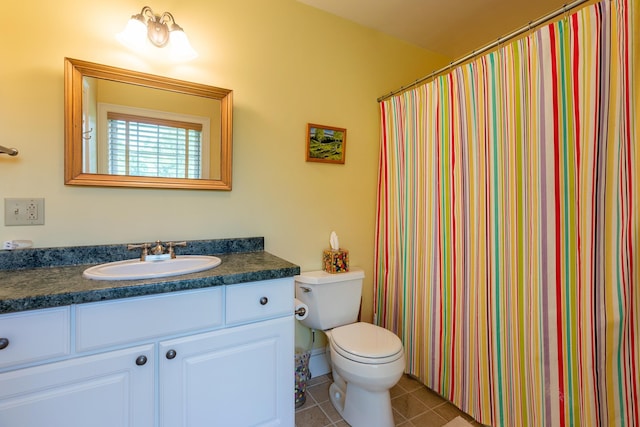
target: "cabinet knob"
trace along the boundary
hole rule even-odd
[[[136,358],[136,365],[141,366],[145,365],[147,361],[147,357],[145,355],[141,355]]]
[[[0,338],[0,350],[2,350],[8,347],[9,345],[9,339],[7,338]]]
[[[177,354],[177,352],[175,350],[171,349],[172,350],[168,350],[166,354],[166,358],[170,360],[175,358]]]
[[[268,302],[268,298],[266,296],[262,296],[264,297],[260,298],[260,304],[262,305],[266,305]]]

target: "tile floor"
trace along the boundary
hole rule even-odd
[[[460,415],[475,427],[481,427],[479,423],[475,422],[472,417],[459,410],[457,407],[406,374],[390,392],[395,423],[396,427],[440,427]],[[330,374],[310,379],[307,386],[306,403],[296,410],[295,419],[296,427],[346,427],[350,425],[344,421],[329,401],[328,390],[331,380]]]

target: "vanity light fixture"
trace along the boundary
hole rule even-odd
[[[197,52],[192,48],[184,31],[176,22],[172,14],[167,11],[157,16],[149,6],[144,6],[139,14],[132,15],[127,25],[123,31],[116,36],[119,41],[126,46],[134,50],[142,50],[148,41],[156,47],[168,49],[168,54],[172,59],[179,60],[190,60],[197,57]]]

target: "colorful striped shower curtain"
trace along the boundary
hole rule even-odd
[[[407,371],[486,425],[516,427],[539,426],[640,426],[640,142],[635,128],[638,119],[637,60],[632,42],[637,35],[637,0],[606,0],[586,7],[424,85],[381,102],[381,146],[376,239],[375,306],[377,323],[399,334],[407,351]]]

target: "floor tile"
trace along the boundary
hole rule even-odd
[[[473,418],[461,411],[454,405],[435,392],[426,387],[414,378],[404,375],[397,384],[390,391],[395,427],[441,427],[454,418],[460,416],[467,420],[475,427],[482,427],[479,423],[474,423]],[[302,407],[296,409],[295,419],[297,427],[349,427],[329,400],[329,388],[333,379],[330,374],[313,378],[307,383],[306,402]]]
[[[441,396],[437,393],[423,386],[411,392],[411,394],[431,409],[442,404],[447,401]]]
[[[420,383],[420,382],[408,375],[403,375],[400,379],[398,383],[398,385],[402,387],[404,389],[410,392],[417,389],[424,387],[424,385]]]
[[[393,400],[393,398],[406,393],[408,392],[398,384],[396,385],[390,389],[390,396]]]
[[[427,411],[428,410],[427,406],[411,394],[407,393],[399,396],[391,400],[391,404],[393,409],[397,410],[405,419],[410,419]]]
[[[330,380],[328,375],[321,375],[323,376],[316,377],[312,377],[307,383],[307,387],[310,387],[319,384],[327,382],[331,381]]]
[[[448,421],[440,416],[436,413],[430,410],[410,420],[413,426],[414,427],[441,427],[445,425]]]
[[[473,421],[472,417],[462,411],[450,402],[447,402],[443,404],[434,408],[433,411],[448,421],[452,420],[458,416],[460,416],[468,421]]]
[[[400,414],[397,410],[393,409],[392,410],[394,422],[394,423],[396,426],[401,425],[401,424],[406,422],[407,420],[407,418]]]
[[[331,383],[327,381],[326,382],[320,383],[307,388],[307,394],[313,396],[314,401],[318,403],[322,403],[329,400],[329,387]]]
[[[331,426],[332,423],[326,416],[319,406],[315,405],[313,407],[296,412],[295,417],[295,421],[296,427],[322,427]]]
[[[333,422],[337,422],[342,420],[342,418],[331,402],[332,401],[328,400],[319,405],[327,417]]]

